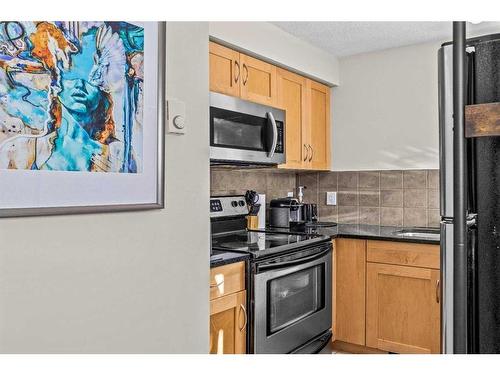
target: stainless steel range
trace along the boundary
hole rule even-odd
[[[212,232],[212,253],[225,251],[250,253],[251,257],[248,275],[248,297],[250,333],[247,346],[250,353],[316,353],[325,347],[331,339],[332,293],[332,246],[329,237],[313,234],[273,231],[249,231],[245,229],[246,223],[245,217],[248,213],[243,196],[211,197],[210,205]]]

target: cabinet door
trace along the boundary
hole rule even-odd
[[[280,165],[279,168],[301,169],[307,161],[308,151],[304,138],[306,119],[306,79],[301,76],[282,69],[278,68],[277,72],[278,92],[278,106],[286,111],[286,118],[285,122],[286,130],[286,144],[285,148],[286,154],[286,164]]]
[[[224,94],[234,96],[240,96],[240,86],[241,72],[239,60],[239,52],[233,50],[210,41],[209,48],[209,65],[210,87],[210,91],[218,92]]]
[[[360,345],[365,345],[365,296],[366,274],[365,268],[366,264],[366,240],[344,239],[336,239],[334,247],[334,290],[333,307],[334,315],[333,319],[334,325],[333,329],[334,339],[345,342]]]
[[[251,101],[271,106],[277,106],[277,68],[273,65],[243,54],[240,54],[241,74],[241,89],[240,94],[241,98]]]
[[[210,301],[210,354],[246,354],[246,339],[247,323],[248,319],[246,307],[246,290],[219,298]]]
[[[367,263],[367,275],[366,344],[371,347],[391,352],[402,353],[414,353],[427,354],[440,352],[440,306],[439,283],[439,270],[374,263]]]
[[[309,135],[310,155],[308,159],[311,165],[310,169],[317,170],[328,170],[330,165],[330,145],[331,141],[330,136],[330,88],[314,81],[308,80],[308,99],[309,103],[308,107],[309,115]]]

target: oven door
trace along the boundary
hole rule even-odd
[[[331,246],[326,246],[321,252],[299,259],[289,260],[278,263],[274,262],[261,266],[259,271],[254,275],[254,303],[255,309],[253,333],[254,353],[288,353],[331,328],[332,304],[331,297],[332,293]]]
[[[215,93],[210,93],[210,158],[212,163],[223,162],[266,164],[279,164],[285,162],[284,138],[284,111],[270,107],[245,101],[241,99]]]

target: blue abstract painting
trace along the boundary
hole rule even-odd
[[[0,21],[0,169],[43,171],[109,172],[116,173],[141,173],[142,167],[144,86],[144,28],[125,22],[28,22]]]

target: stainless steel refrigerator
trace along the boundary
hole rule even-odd
[[[466,139],[466,175],[467,239],[467,268],[466,272],[467,318],[465,337],[467,345],[467,353],[500,353],[500,137],[481,137]],[[453,43],[444,43],[438,53],[440,145],[440,184],[441,244],[442,332],[442,353],[454,353],[454,336],[458,333],[453,330],[454,315],[453,296],[457,286],[454,287],[453,226],[453,67]],[[466,104],[475,104],[500,102],[500,33],[466,40]]]

